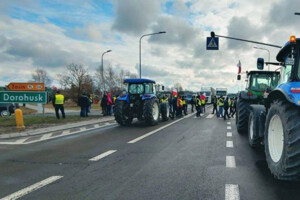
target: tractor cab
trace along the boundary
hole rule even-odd
[[[257,95],[258,96],[262,96],[263,93],[268,90],[270,91],[275,89],[278,84],[279,78],[279,74],[281,74],[277,71],[251,71],[247,73],[247,76],[248,80],[247,85],[248,93]]]

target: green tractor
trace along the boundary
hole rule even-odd
[[[251,71],[247,73],[247,86],[245,91],[241,91],[238,95],[237,105],[236,109],[236,121],[237,131],[240,133],[248,133],[248,123],[250,111],[250,104],[264,104],[264,97],[266,97],[269,92],[275,89],[278,83],[280,73],[277,71]]]

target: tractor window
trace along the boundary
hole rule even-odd
[[[281,68],[281,72],[280,75],[281,73],[281,78],[280,83],[284,83],[288,82],[289,78],[291,74],[291,72],[292,66],[290,65],[284,65],[286,66]]]
[[[269,86],[272,90],[273,89],[277,86],[278,80],[278,76],[275,74],[255,74],[251,76],[250,89],[257,91],[265,91]]]
[[[129,93],[132,94],[143,94],[144,89],[144,85],[142,84],[130,84],[129,89]]]
[[[145,84],[145,93],[153,94],[151,93],[153,93],[153,85],[151,84]]]

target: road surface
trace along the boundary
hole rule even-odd
[[[73,199],[150,199],[204,199],[229,200],[233,199],[278,200],[291,200],[300,198],[300,184],[296,182],[275,181],[268,170],[264,157],[263,151],[254,151],[248,145],[246,136],[237,133],[234,119],[225,121],[209,114],[211,110],[207,109],[207,113],[200,119],[191,114],[182,119],[163,122],[156,126],[147,127],[143,123],[135,122],[131,127],[121,127],[117,125],[113,125],[56,138],[29,144],[17,145],[0,145],[0,199]]]

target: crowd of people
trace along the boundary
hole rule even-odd
[[[196,112],[196,117],[201,117],[201,113],[202,114],[206,112],[206,98],[204,94],[193,96],[189,103],[188,101],[187,103],[186,96],[177,96],[177,94],[171,94],[169,98],[166,94],[165,94],[161,100],[162,102],[169,101],[170,111],[170,116],[172,119],[181,117],[188,114],[188,103],[192,104],[191,105],[191,110],[192,114],[195,110]],[[232,99],[228,97],[225,98],[221,95],[218,99],[215,95],[212,100],[213,107],[213,111],[212,114],[216,114],[218,118],[221,117],[225,119],[223,120],[229,119],[235,115],[236,111],[236,106],[237,98]]]

